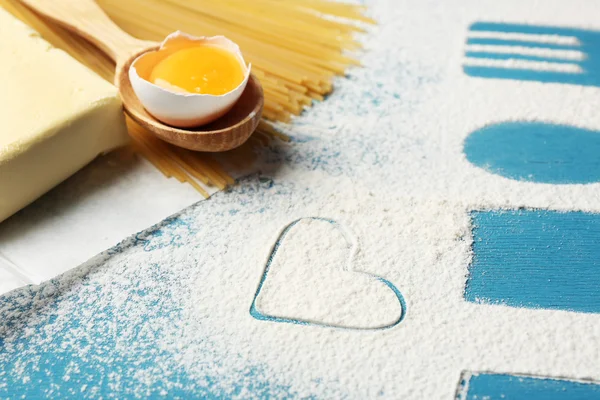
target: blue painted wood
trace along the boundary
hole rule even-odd
[[[165,317],[181,330],[190,329],[186,322],[181,305],[172,298],[171,292],[185,290],[186,285],[179,275],[174,275],[169,263],[154,263],[149,261],[142,278],[132,273],[118,285],[111,285],[86,277],[77,282],[78,290],[70,290],[71,280],[58,278],[45,283],[40,288],[26,287],[0,298],[0,399],[151,399],[222,400],[243,396],[259,399],[269,399],[271,393],[277,393],[286,398],[297,398],[298,394],[290,388],[269,377],[266,365],[248,361],[242,370],[234,372],[237,379],[228,378],[230,383],[228,387],[218,384],[224,378],[219,353],[213,353],[210,345],[206,347],[206,355],[197,352],[197,362],[208,366],[202,375],[190,374],[164,346],[162,325]],[[111,248],[106,253],[115,256],[131,251],[136,247],[141,251],[151,253],[167,246],[180,247],[188,243],[178,235],[184,231],[191,236],[200,230],[187,216],[174,216],[147,230]],[[199,341],[210,342],[212,331],[208,321],[207,325],[195,326]],[[64,307],[64,303],[76,304],[67,320],[57,323],[56,311]],[[144,316],[135,327],[129,326],[128,312],[144,309]],[[202,264],[191,264],[189,268],[204,268]],[[48,341],[44,345],[40,344],[40,334]],[[100,292],[110,300],[99,300]],[[206,249],[204,242],[195,249]],[[127,301],[112,301],[119,296]],[[37,336],[25,332],[29,330],[36,332]],[[156,364],[162,367],[157,374]],[[80,351],[88,345],[89,351]],[[15,339],[11,333],[19,332]]]
[[[473,66],[465,65],[463,69],[466,75],[476,77],[494,79],[507,79],[527,81],[536,81],[546,83],[557,83],[590,86],[600,86],[600,31],[550,26],[541,26],[520,24],[489,22],[476,22],[470,26],[470,32],[486,32],[528,34],[541,35],[564,36],[577,38],[577,44],[564,44],[542,43],[538,41],[518,40],[508,40],[500,36],[483,38],[475,37],[467,37],[467,44],[498,46],[504,46],[540,48],[551,50],[576,50],[582,52],[584,56],[581,60],[571,61],[580,67],[580,73],[552,71],[546,71],[537,69],[515,68],[500,68],[488,66]],[[493,53],[493,47],[489,53],[477,55],[467,54],[467,57],[498,59],[502,53]],[[560,62],[560,59],[555,58],[544,60],[550,62]],[[513,59],[525,59],[515,55]]]
[[[464,142],[464,153],[471,163],[492,173],[516,180],[558,184],[580,184],[600,181],[600,132],[562,125],[520,121],[521,122],[507,122],[486,126],[471,133]]]
[[[600,385],[595,383],[585,383],[567,380],[547,378],[540,378],[520,376],[514,376],[502,374],[481,373],[472,375],[461,383],[467,388],[466,393],[459,393],[458,400],[574,400],[600,400]]]
[[[514,210],[510,211],[476,211],[471,213],[474,240],[473,247],[474,254],[465,291],[465,300],[472,302],[494,304],[503,304],[516,307],[555,309],[591,313],[600,313],[600,214],[530,210]]]

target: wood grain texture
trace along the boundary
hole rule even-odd
[[[553,309],[600,314],[600,215],[581,212],[564,212],[537,210],[513,210],[509,211],[476,211],[471,214],[473,229],[473,257],[465,292],[465,299],[472,302],[494,304],[501,304],[518,307]]]
[[[460,387],[458,391],[457,400],[475,400],[479,399],[496,400],[595,400],[600,399],[600,384],[596,382],[585,382],[565,379],[489,373],[472,373],[468,372],[463,374]]]

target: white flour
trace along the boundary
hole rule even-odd
[[[359,245],[354,237],[336,222],[322,219],[309,219],[305,218],[295,222],[288,226],[277,240],[277,244],[270,256],[266,278],[256,299],[256,310],[267,316],[288,319],[295,322],[309,322],[322,325],[361,329],[373,329],[390,327],[400,321],[402,314],[401,302],[387,285],[376,278],[359,272],[353,264]]]
[[[487,371],[600,380],[600,315],[524,309],[466,303],[463,296],[472,243],[468,211],[474,209],[533,207],[567,210],[600,211],[600,185],[552,185],[513,181],[471,166],[462,152],[462,142],[471,131],[492,122],[523,119],[565,123],[600,131],[600,88],[472,78],[462,74],[461,65],[467,28],[473,21],[507,21],[600,28],[596,1],[466,1],[455,7],[446,1],[369,1],[373,15],[382,22],[367,38],[366,68],[354,71],[333,96],[297,121],[290,129],[294,144],[278,144],[262,153],[261,174],[244,180],[236,188],[190,208],[155,229],[137,235],[78,270],[38,288],[16,292],[0,305],[0,366],[0,387],[35,381],[47,365],[47,355],[68,354],[68,363],[45,377],[46,393],[63,398],[74,387],[80,395],[148,396],[154,394],[236,397],[284,397],[427,399],[453,399],[463,371]],[[396,327],[367,331],[257,320],[249,311],[272,248],[282,230],[292,222],[310,216],[334,220],[360,244],[351,269],[383,278],[395,285],[406,301],[405,317]],[[387,325],[399,315],[387,286],[373,288],[374,303],[354,303],[370,294],[353,286],[370,276],[346,272],[341,289],[324,283],[341,270],[323,270],[346,259],[347,239],[330,225],[305,223],[275,260],[256,304],[262,313],[331,325],[371,327]],[[306,269],[302,259],[320,269]]]

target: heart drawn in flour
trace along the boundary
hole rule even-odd
[[[354,237],[335,221],[315,217],[300,219],[291,223],[283,230],[272,249],[249,312],[255,319],[309,325],[316,325],[352,329],[379,329],[392,327],[401,322],[407,309],[402,294],[391,282],[379,277],[352,269],[354,258],[359,249],[358,244]]]

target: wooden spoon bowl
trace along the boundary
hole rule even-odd
[[[245,142],[257,128],[261,117],[264,104],[263,90],[257,78],[251,75],[245,89],[240,98],[229,112],[215,121],[197,128],[183,129],[169,126],[157,120],[147,112],[134,92],[128,73],[131,65],[137,57],[147,52],[156,50],[156,48],[149,48],[133,55],[123,65],[118,67],[115,78],[115,84],[119,89],[127,114],[138,123],[161,139],[177,146],[193,150],[211,152],[221,152],[230,150],[239,146]]]
[[[192,150],[210,152],[220,152],[230,150],[239,146],[247,140],[257,127],[262,114],[264,103],[264,94],[259,82],[252,74],[241,97],[229,112],[212,123],[194,129],[181,129],[164,124],[153,117],[147,112],[135,94],[129,78],[129,69],[137,57],[149,51],[157,50],[158,43],[140,40],[130,36],[113,23],[97,4],[92,0],[20,0],[35,11],[59,23],[76,34],[83,37],[96,45],[116,62],[115,83],[119,89],[125,110],[132,119],[161,139],[177,146]]]

